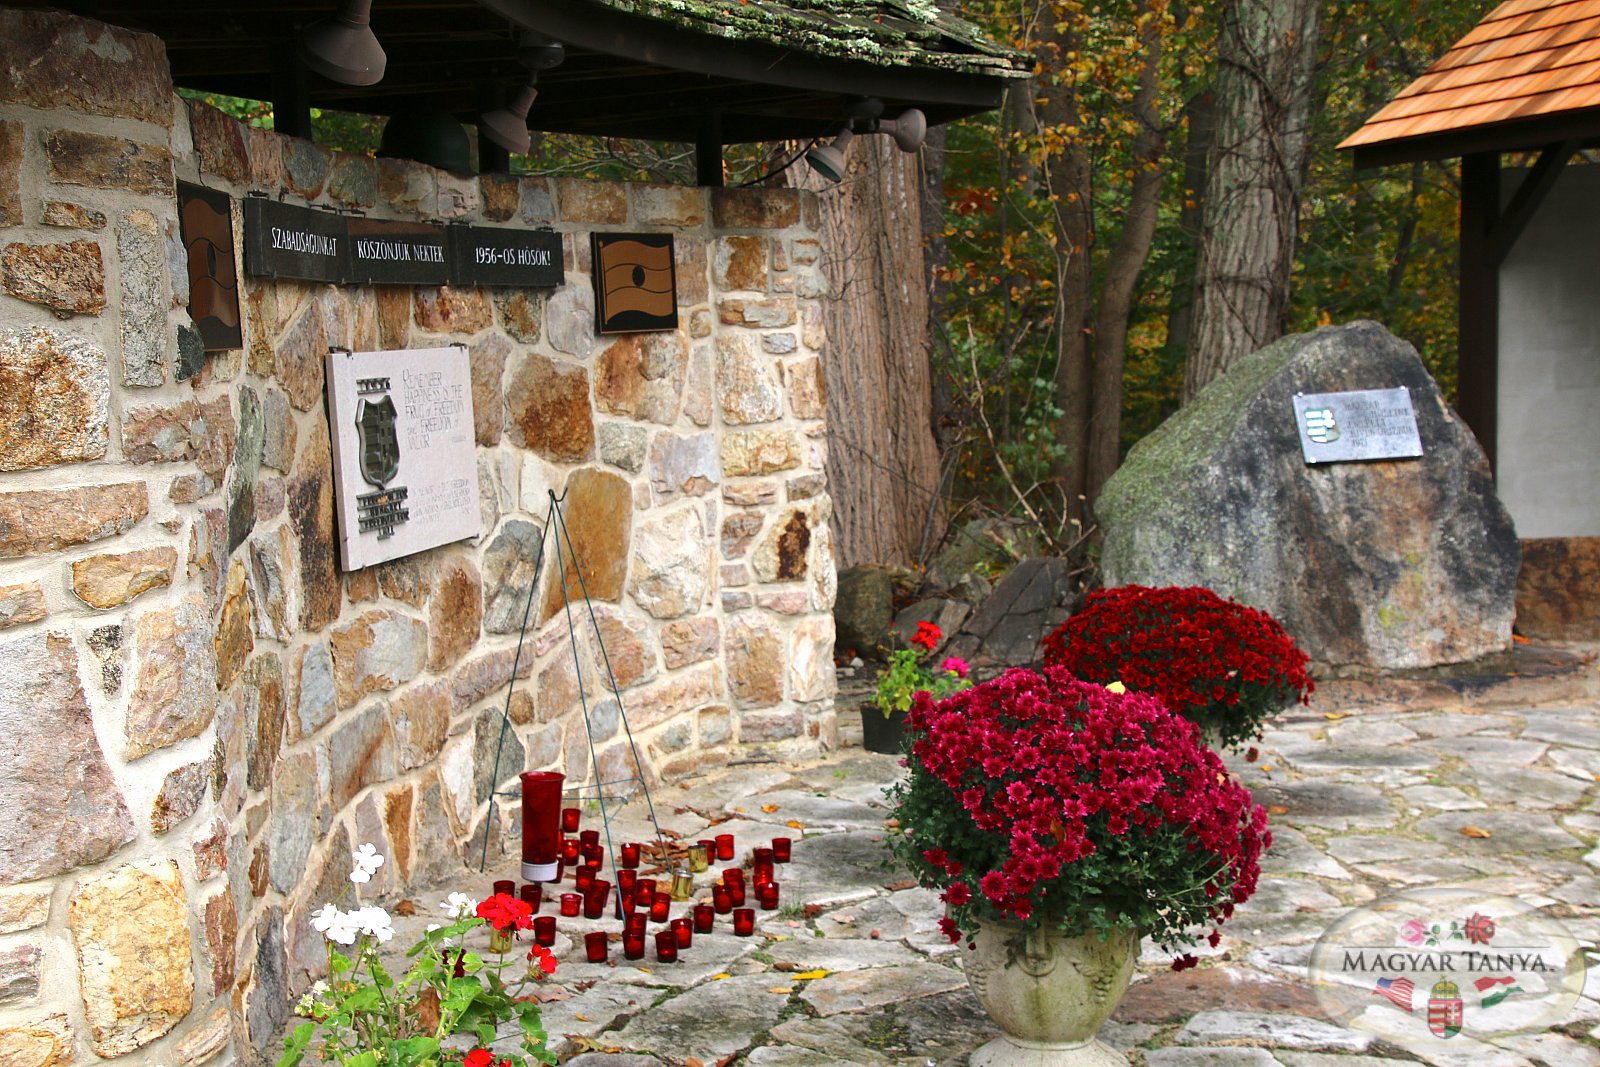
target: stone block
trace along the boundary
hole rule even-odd
[[[655,618],[675,618],[699,610],[709,591],[712,565],[710,547],[701,518],[695,509],[682,508],[647,518],[639,527],[634,539],[633,565],[629,593],[639,606]]]
[[[629,423],[605,422],[597,426],[598,457],[604,463],[635,474],[643,468],[650,444],[650,433],[645,427]]]
[[[770,354],[779,355],[790,355],[796,352],[798,348],[798,342],[793,332],[764,333],[761,337],[762,350]]]
[[[1600,636],[1600,599],[1593,595],[1600,586],[1600,537],[1527,538],[1521,542],[1521,559],[1516,588],[1516,625],[1518,633],[1534,639],[1570,641],[1588,641]]]
[[[336,565],[336,544],[334,536],[334,505],[330,455],[326,422],[318,419],[313,432],[303,445],[288,487],[289,511],[295,531],[298,554],[300,585],[300,627],[307,632],[319,630],[338,617],[341,601],[341,585]]]
[[[195,814],[203,800],[211,777],[211,763],[207,760],[183,765],[168,773],[152,806],[150,817],[152,832],[158,836],[166,833]]]
[[[663,500],[679,495],[701,496],[713,489],[720,481],[716,435],[709,433],[683,436],[664,431],[656,435],[650,446],[650,483],[658,499]]]
[[[720,675],[715,664],[704,664],[672,675],[632,694],[628,702],[628,716],[631,730],[640,732],[692,713],[698,709],[720,699],[722,687]]]
[[[327,190],[330,197],[344,205],[363,208],[374,206],[378,199],[378,173],[377,162],[366,154],[336,153],[332,171],[327,182]]]
[[[117,554],[101,554],[74,561],[71,567],[72,587],[76,597],[92,607],[104,609],[125,604],[147,591],[171,584],[177,562],[176,548],[165,546]]]
[[[548,226],[556,221],[555,203],[549,180],[545,178],[524,176],[519,179],[520,203],[519,210],[522,221],[531,224]],[[572,269],[569,262],[568,269]]]
[[[207,1018],[192,1028],[175,1043],[174,1050],[180,1063],[187,1067],[195,1067],[208,1062],[228,1048],[232,1038],[232,1023],[226,1008],[219,1008]]]
[[[302,412],[322,404],[325,388],[325,363],[329,342],[320,306],[312,302],[288,330],[281,335],[275,347],[274,371],[294,408]]]
[[[11,934],[42,926],[49,920],[51,893],[48,888],[25,888],[0,894],[0,934]],[[0,1064],[6,1062],[0,1058]]]
[[[740,511],[728,514],[723,520],[721,527],[720,542],[721,553],[724,559],[738,559],[744,556],[750,545],[763,526],[764,518],[760,512]]]
[[[719,565],[719,582],[721,586],[728,588],[737,588],[751,584],[752,575],[747,564],[743,563],[726,563]]]
[[[24,127],[22,123],[10,120],[0,120],[0,227],[20,226],[24,220],[20,187],[20,179],[24,162],[25,146]]]
[[[800,509],[791,509],[774,523],[752,553],[751,563],[756,577],[763,582],[801,581],[806,577],[811,538],[811,523],[808,511]]]
[[[483,558],[484,629],[491,633],[512,633],[520,628],[532,586],[537,578],[536,564],[541,536],[540,526],[522,519],[512,519],[507,521],[490,543]]]
[[[125,715],[126,758],[131,761],[190,737],[198,736],[212,721],[216,709],[217,663],[212,639],[214,628],[206,598],[192,594],[176,604],[144,614],[135,623],[133,642],[137,670]]]
[[[176,193],[172,159],[169,149],[165,146],[74,130],[55,130],[45,134],[45,150],[51,180],[60,183],[172,198]]]
[[[364,695],[397,687],[420,673],[427,661],[427,627],[417,619],[390,610],[376,610],[363,613],[357,618],[336,628],[332,635],[332,653],[337,697],[340,708],[352,707]]]
[[[453,710],[458,713],[469,708],[492,693],[502,690],[511,681],[514,659],[518,679],[531,678],[535,657],[525,654],[518,659],[514,649],[505,649],[482,655],[466,662],[456,669],[450,681]]]
[[[320,195],[332,170],[332,155],[329,150],[308,140],[296,137],[281,137],[284,181],[289,190],[309,200],[314,199]]]
[[[190,398],[170,407],[150,407],[127,410],[122,419],[122,447],[124,458],[133,463],[194,461],[211,485],[217,484],[234,455],[236,430],[228,397],[222,396],[203,405]]]
[[[769,238],[757,235],[731,235],[718,238],[714,243],[711,259],[713,281],[719,290],[741,290],[765,293],[768,287]]]
[[[834,626],[831,617],[823,616],[801,620],[790,634],[788,691],[791,699],[800,702],[818,701],[832,697],[837,689],[837,680],[833,662]]]
[[[444,681],[409,687],[390,701],[389,712],[397,748],[397,757],[402,768],[408,770],[426,765],[437,758],[447,738],[453,707],[450,688]]]
[[[83,339],[35,326],[0,332],[0,471],[12,471],[99,459],[106,455],[108,439],[109,377],[105,353]]]
[[[233,559],[229,564],[223,592],[221,609],[216,625],[214,643],[218,689],[227,689],[235,682],[254,648],[252,618],[253,610],[248,569],[243,559]]]
[[[34,999],[39,995],[42,952],[38,946],[26,944],[14,948],[0,949],[0,1006]]]
[[[265,830],[268,849],[267,877],[270,884],[284,894],[291,893],[305,875],[309,857],[318,836],[319,787],[316,762],[312,755],[303,752],[288,756],[281,761],[271,781],[271,817]]]
[[[431,215],[438,203],[437,172],[434,168],[409,160],[394,158],[377,159],[378,173],[378,199],[394,207],[397,211],[407,214]]]
[[[703,226],[708,216],[705,189],[694,186],[636,183],[627,187],[632,197],[634,223],[645,225],[688,228]]]
[[[288,525],[280,525],[272,533],[260,536],[249,544],[249,590],[251,595],[250,612],[254,634],[263,639],[287,642],[293,637],[296,612],[290,598],[294,545]],[[281,479],[272,479],[263,483],[258,494],[258,505],[269,496],[269,487],[276,486],[280,511],[283,497]]]
[[[592,287],[585,285],[568,285],[557,290],[548,298],[544,317],[546,340],[557,352],[580,359],[588,359],[597,342],[594,297]]]
[[[521,204],[521,190],[519,180],[514,176],[499,174],[481,174],[479,178],[479,193],[484,219],[493,222],[507,222],[517,214]]]
[[[585,546],[583,557],[575,561],[570,553],[563,558],[564,572],[556,574],[557,561],[552,553],[545,571],[543,607],[538,617],[541,624],[561,609],[564,594],[573,599],[586,595],[592,600],[618,603],[622,597],[630,552],[633,504],[631,488],[625,480],[611,472],[584,467],[572,473],[567,484],[565,524],[573,544]]]
[[[786,369],[790,408],[796,419],[821,419],[825,417],[827,404],[827,390],[826,379],[820,359],[813,357],[790,364]]]
[[[513,444],[531,449],[552,462],[570,463],[581,462],[592,456],[594,447],[594,418],[590,400],[588,374],[582,366],[552,360],[540,354],[530,354],[513,371],[506,395],[509,419],[508,433]]]
[[[677,420],[689,362],[689,348],[683,336],[675,332],[630,334],[611,342],[601,354],[596,365],[595,404],[602,412],[670,426]]]
[[[152,213],[139,208],[117,219],[116,236],[121,283],[120,338],[122,347],[123,385],[153,387],[163,383],[167,341],[167,321],[172,299],[167,284],[164,228]]]
[[[714,658],[721,648],[719,620],[714,615],[674,620],[662,626],[660,637],[663,660],[666,667],[672,670]]]
[[[13,10],[0,10],[0,101],[46,110],[60,108],[89,114],[138,120],[166,127],[173,125],[172,85],[163,42],[151,34],[122,28],[57,10]]]
[[[738,334],[724,333],[716,338],[717,362],[716,376],[719,404],[725,424],[742,425],[775,421],[782,416],[782,385],[779,366],[775,360],[760,353],[754,338]]]
[[[627,193],[624,187],[615,183],[587,181],[573,178],[559,178],[554,181],[556,201],[561,221],[569,223],[600,224],[619,224],[627,221],[628,213]]]
[[[468,561],[459,557],[450,557],[443,562],[434,579],[427,605],[428,670],[441,671],[460,660],[476,643],[481,629],[484,602],[482,585],[478,570]]]
[[[329,795],[327,799],[335,811],[341,810],[366,786],[392,779],[396,773],[396,748],[394,732],[382,705],[369,703],[354,715],[347,718],[332,732],[319,750],[319,762],[326,767]]]
[[[48,307],[62,314],[98,314],[106,305],[104,264],[99,244],[94,241],[83,240],[62,244],[8,244],[0,254],[0,284],[12,296]]]
[[[800,218],[800,194],[799,190],[742,188],[719,188],[711,190],[713,227],[720,230],[759,229],[785,229],[796,225]]]
[[[756,606],[776,614],[787,615],[798,615],[807,613],[811,609],[810,596],[805,589],[759,590],[754,598]]]
[[[107,224],[107,218],[103,212],[72,203],[61,201],[47,201],[43,206],[40,218],[40,224],[56,227],[91,230],[103,230]],[[0,131],[4,128],[5,123],[0,123]],[[4,165],[3,158],[0,158],[0,166]],[[0,139],[5,135],[0,132]],[[0,152],[5,151],[0,145]]]
[[[142,482],[125,483],[54,490],[37,490],[0,493],[0,558],[17,558],[36,555],[74,545],[89,543],[126,532],[148,515],[148,499],[146,487]]]
[[[250,177],[250,163],[243,130],[238,120],[201,101],[189,99],[187,103],[194,145],[202,174],[216,175],[233,184],[248,184]]]
[[[478,289],[443,286],[435,288],[418,288],[413,291],[414,322],[419,328],[434,333],[459,335],[476,333],[493,326],[493,312],[487,293]]]
[[[487,447],[498,444],[503,430],[505,408],[503,382],[506,360],[512,349],[512,343],[502,334],[491,333],[469,347],[469,357],[476,444]]]
[[[501,328],[515,340],[528,345],[539,342],[545,302],[542,292],[519,289],[496,289],[493,297]]]
[[[783,700],[783,688],[786,665],[786,644],[778,627],[765,612],[745,611],[735,615],[727,622],[724,650],[729,686],[736,707],[743,709],[770,707]]]
[[[69,906],[69,922],[77,949],[80,988],[95,1053],[105,1059],[125,1055],[168,1033],[192,1009],[194,1000],[193,959],[187,920],[188,906],[178,865],[169,860],[122,867],[76,885]]]
[[[801,443],[793,430],[756,430],[752,431],[730,431],[724,434],[721,444],[721,457],[724,477],[758,476],[796,468],[800,465],[802,458]],[[725,497],[730,490],[725,486]],[[776,485],[772,489],[775,497]]]
[[[56,1067],[69,1063],[73,1059],[75,1038],[70,1024],[65,1014],[53,1014],[41,1020],[0,1028],[0,1063],[7,1067]]]
[[[797,310],[794,296],[777,296],[768,299],[724,298],[718,302],[718,319],[723,325],[766,329],[793,326],[797,320]]]

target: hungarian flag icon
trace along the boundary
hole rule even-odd
[[[1428,1024],[1431,1032],[1441,1038],[1453,1037],[1462,1030],[1463,1016],[1463,1004],[1458,986],[1446,979],[1442,979],[1431,988],[1428,1004]]]

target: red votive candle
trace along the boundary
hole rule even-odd
[[[603,880],[595,880],[584,897],[584,917],[594,919],[603,917],[605,909],[609,899],[611,884]]]
[[[639,905],[647,908],[652,904],[656,894],[656,883],[654,879],[644,878],[637,878],[635,884],[635,890]]]
[[[626,918],[633,915],[636,907],[636,899],[633,891],[625,891],[619,889],[616,915],[620,918]]]
[[[653,899],[650,907],[649,914],[651,921],[659,923],[668,921],[671,901],[669,896],[658,893]]]
[[[713,908],[717,914],[725,914],[731,911],[733,907],[730,891],[725,884],[714,884],[713,889]]]
[[[560,859],[567,866],[574,867],[578,864],[580,857],[580,849],[579,842],[574,838],[564,838],[561,843]]]
[[[745,903],[746,897],[746,886],[742,880],[726,884],[732,908],[742,907]]]
[[[677,961],[679,948],[678,937],[675,931],[667,930],[655,934],[656,956],[657,960],[662,963],[672,963]]]
[[[623,843],[621,850],[621,867],[626,868],[638,868],[640,861],[640,845],[635,842]]]
[[[752,869],[751,881],[758,889],[762,884],[773,881],[773,866],[771,862],[763,863],[758,862]]]
[[[604,863],[604,849],[598,845],[582,846],[580,850],[585,865],[599,868]]]
[[[580,809],[574,807],[562,808],[561,817],[561,830],[566,833],[575,833],[579,831],[580,823]]]
[[[753,934],[754,926],[754,910],[750,908],[738,908],[733,911],[733,933],[738,936],[749,936]]]
[[[779,884],[770,880],[756,886],[756,894],[760,907],[764,910],[774,910],[778,907],[779,895]]]
[[[773,861],[780,863],[786,863],[791,861],[792,853],[792,840],[787,837],[774,837],[772,843]]]
[[[580,844],[586,849],[590,847],[598,847],[599,843],[599,830],[590,829],[581,831],[579,837]]]
[[[642,913],[636,913],[627,917],[624,921],[624,929],[638,932],[642,934],[646,930],[647,916]]]
[[[773,849],[769,847],[758,847],[753,850],[752,859],[753,866],[771,865],[775,858]]]
[[[675,935],[678,948],[685,949],[692,946],[693,922],[690,918],[685,917],[671,920],[671,929]]]
[[[521,845],[522,877],[524,881],[552,881],[556,872],[555,864],[559,861],[561,791],[566,776],[558,772],[525,772],[520,776],[522,809]]]
[[[726,868],[722,873],[724,882],[730,884],[743,884],[745,879],[744,871],[740,868]]]
[[[548,948],[554,945],[556,933],[556,917],[552,915],[542,915],[534,918],[534,939],[536,944]]]
[[[516,897],[516,882],[513,880],[495,880],[492,884],[492,891],[494,895],[504,895],[510,897]]]
[[[715,839],[702,839],[695,842],[704,849],[708,862],[713,861],[717,859],[717,847]]]
[[[631,960],[643,959],[645,952],[645,933],[625,930],[623,934],[624,957]]]
[[[560,894],[559,912],[562,917],[578,917],[583,899],[582,894],[574,892]]]
[[[606,962],[608,954],[607,935],[603,930],[586,933],[584,938],[587,961],[593,963]]]
[[[638,875],[636,870],[625,869],[615,872],[615,881],[619,891],[626,892],[632,892],[637,889]]]
[[[519,891],[521,900],[530,906],[533,913],[537,914],[541,907],[543,898],[542,883],[535,882],[522,885]]]
[[[732,834],[720,834],[715,837],[716,854],[719,861],[733,860],[734,855],[734,838]]]

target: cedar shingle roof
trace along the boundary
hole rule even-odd
[[[1592,115],[1600,124],[1600,0],[1509,0],[1499,5],[1428,70],[1338,146],[1342,149],[1361,149],[1421,138],[1461,133],[1596,110]]]

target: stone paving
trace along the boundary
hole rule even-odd
[[[1272,721],[1254,762],[1229,760],[1271,815],[1275,837],[1258,894],[1224,928],[1224,940],[1191,971],[1172,972],[1168,957],[1147,943],[1134,984],[1100,1037],[1149,1067],[1381,1067],[1401,1061],[1450,1067],[1600,1067],[1600,793],[1600,672],[1586,650],[1553,653],[1545,668],[1488,675],[1326,683],[1310,708],[1298,707]],[[782,833],[796,838],[793,863],[777,867],[785,907],[758,913],[757,937],[734,938],[720,916],[717,934],[697,936],[678,964],[627,961],[594,966],[582,961],[582,920],[563,920],[557,947],[561,962],[542,1012],[555,1049],[573,1067],[740,1064],[768,1067],[965,1066],[969,1052],[998,1034],[965,985],[959,951],[937,932],[938,900],[885,865],[882,789],[902,772],[896,759],[855,748],[847,726],[845,746],[824,760],[797,766],[747,765],[655,791],[661,825],[694,840],[712,823],[747,848]],[[1461,1039],[1405,1049],[1326,1021],[1304,977],[1313,943],[1343,913],[1390,891],[1427,885],[1467,886],[1527,901],[1559,918],[1590,952],[1588,989],[1569,1018],[1550,1032],[1483,1044]],[[641,837],[641,802],[624,808],[617,840]],[[419,924],[434,902],[418,897]]]

